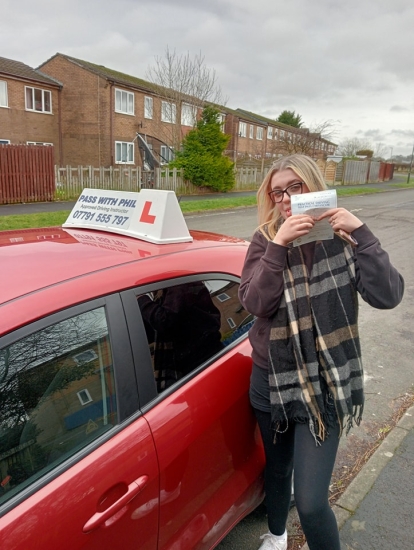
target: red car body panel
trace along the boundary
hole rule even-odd
[[[251,362],[249,341],[244,337],[173,392],[146,405],[101,444],[0,517],[1,550],[31,550],[128,548],[183,550],[214,548],[235,523],[256,507],[263,498],[263,449],[248,397]],[[144,285],[199,274],[224,274],[240,276],[248,243],[237,239],[192,231],[193,242],[164,245],[156,245],[130,238],[97,231],[49,228],[0,233],[0,259],[2,267],[2,281],[0,293],[0,336],[6,335],[37,320],[79,304]]]

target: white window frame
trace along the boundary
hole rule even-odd
[[[271,140],[273,137],[273,128],[270,126],[268,126],[267,133],[267,138]]]
[[[115,164],[134,164],[134,143],[132,142],[115,141]],[[126,154],[127,160],[122,160],[123,156],[123,149],[126,148]],[[119,159],[120,156],[120,161]]]
[[[254,138],[254,125],[250,125],[249,130],[249,138],[252,139]]]
[[[6,139],[1,139],[0,137],[0,145],[6,144],[10,144],[10,140]]]
[[[219,113],[218,118],[219,124],[220,122],[221,130],[224,131],[226,116],[225,114],[221,113]]]
[[[160,148],[160,153],[161,159],[160,157],[161,164],[167,164],[174,159],[174,153],[171,147],[170,147],[166,145],[161,145]]]
[[[247,125],[245,122],[241,122],[240,120],[239,125],[239,136],[242,137],[246,137],[247,133]]]
[[[84,406],[92,402],[93,400],[88,390],[88,389],[85,388],[77,392],[77,395],[80,402],[82,406]],[[82,394],[86,395],[85,396],[84,398]]]
[[[236,328],[236,324],[232,318],[230,317],[231,318],[227,318],[227,322],[230,328],[232,329]]]
[[[185,103],[183,103],[181,109],[181,125],[184,126],[194,127],[197,119],[197,107],[193,105]]]
[[[84,350],[84,351],[72,356],[72,357],[77,364],[83,364],[88,363],[98,358],[98,356],[94,350],[92,349],[86,349],[88,350]],[[88,355],[89,357],[86,361],[85,359],[85,355]],[[83,355],[83,361],[81,358]]]
[[[115,112],[130,115],[134,115],[134,93],[124,90],[115,87]]]
[[[263,140],[263,127],[259,127],[259,125],[256,129],[256,139],[259,140]]]
[[[39,142],[27,141],[26,144],[29,145],[47,146],[53,146],[53,143],[43,142]]]
[[[278,135],[280,135],[280,139],[283,139],[285,136],[285,132],[284,130],[280,130],[280,134]]]
[[[27,111],[43,113],[52,114],[52,95],[51,91],[39,88],[25,86],[25,107]],[[36,109],[36,101],[39,101],[39,99],[35,97],[38,96],[40,91],[40,106],[42,108]],[[28,106],[28,97],[30,93],[31,99],[31,103],[32,107]],[[46,98],[48,94],[49,98],[49,110],[46,109],[47,102]]]
[[[7,81],[0,80],[0,107],[8,108],[8,90]]]
[[[162,101],[161,104],[161,121],[166,123],[175,124],[176,122],[176,104],[166,101]]]
[[[153,117],[153,98],[149,96],[145,96],[144,99],[144,117],[147,119],[152,119]]]

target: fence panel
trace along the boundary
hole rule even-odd
[[[362,184],[367,182],[368,171],[369,167],[369,162],[365,161],[357,161],[347,160],[345,163],[345,167],[343,180],[343,184]]]
[[[369,166],[368,181],[370,183],[378,182],[380,180],[379,176],[381,163],[378,161],[371,161]]]
[[[0,204],[6,204],[24,202],[50,201],[54,200],[55,183],[54,176],[54,148],[50,146],[16,145],[0,145]]]

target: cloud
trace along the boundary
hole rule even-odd
[[[408,58],[414,47],[414,5],[406,0],[374,0],[339,2],[335,0],[289,0],[173,0],[87,0],[75,0],[71,2],[40,0],[35,4],[26,0],[19,0],[18,7],[10,0],[3,0],[0,33],[2,37],[2,56],[21,61],[35,67],[58,52],[74,56],[143,78],[156,56],[162,56],[167,45],[179,53],[203,53],[207,66],[215,69],[229,107],[241,107],[275,119],[284,108],[298,112],[309,127],[314,121],[340,120],[338,137],[369,136],[380,138],[397,153],[409,154],[412,147],[410,143],[413,105],[414,66]]]
[[[392,112],[407,112],[411,110],[409,108],[397,105],[395,105],[390,108],[391,113]]]

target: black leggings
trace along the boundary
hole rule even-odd
[[[292,474],[294,469],[294,488],[295,502],[303,530],[310,550],[340,550],[339,533],[335,517],[328,503],[329,486],[339,443],[339,424],[334,428],[329,428],[329,435],[321,445],[317,446],[307,424],[291,422],[286,432],[278,435],[274,444],[274,433],[271,428],[271,414],[254,409],[263,440],[266,458],[265,479],[266,503],[270,533],[281,536],[285,530],[290,505]]]

